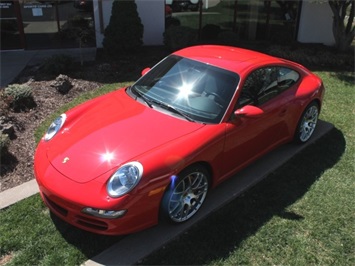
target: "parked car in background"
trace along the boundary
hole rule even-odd
[[[173,12],[177,12],[192,11],[198,11],[199,7],[199,5],[198,0],[169,0],[171,1],[166,1],[166,4],[170,6],[171,7]]]
[[[92,11],[93,9],[93,1],[91,0],[75,0],[73,5],[74,5],[75,8],[88,11]]]
[[[133,85],[86,102],[64,113],[53,122],[39,144],[35,154],[34,168],[42,199],[53,213],[70,224],[95,233],[111,235],[128,234],[154,226],[161,218],[177,224],[192,219],[204,203],[209,191],[260,157],[279,146],[289,142],[306,143],[311,137],[316,127],[324,93],[324,87],[321,79],[299,64],[264,54],[234,47],[207,45],[186,48],[169,55],[155,66],[142,71],[142,76]]]

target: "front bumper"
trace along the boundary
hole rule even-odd
[[[160,196],[156,195],[153,197],[146,193],[137,193],[127,194],[118,198],[109,197],[106,191],[106,185],[94,180],[86,183],[77,183],[64,176],[55,169],[47,160],[44,149],[40,148],[36,150],[34,167],[37,184],[38,182],[41,197],[50,210],[57,216],[63,220],[75,226],[84,230],[99,234],[110,235],[124,235],[139,231],[152,226],[158,223],[158,217]],[[83,212],[84,208],[89,208],[111,211],[122,211],[122,215],[117,218],[104,218],[88,214]]]

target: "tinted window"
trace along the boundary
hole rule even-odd
[[[240,95],[238,101],[238,108],[246,105],[250,105],[259,106],[270,100],[289,88],[299,80],[299,74],[295,71],[291,69],[283,67],[267,67],[265,68],[261,68],[254,71],[248,76],[244,84]]]
[[[281,67],[280,69],[279,67],[278,83],[278,87],[280,91],[281,92],[288,89],[289,88],[299,80],[299,74],[295,71],[291,69],[283,67]]]

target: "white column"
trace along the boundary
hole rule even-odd
[[[327,45],[334,45],[335,42],[332,30],[333,13],[327,2],[319,3],[307,1],[303,1],[302,6],[300,17],[299,27],[298,34],[298,41],[304,43],[321,43]]]

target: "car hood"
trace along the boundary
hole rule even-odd
[[[204,126],[203,124],[190,122],[161,113],[142,104],[129,97],[123,89],[83,104],[67,113],[67,119],[62,129],[47,144],[47,156],[52,165],[62,174],[76,182],[83,183],[90,181],[107,172],[135,158],[141,154],[195,131]]]

